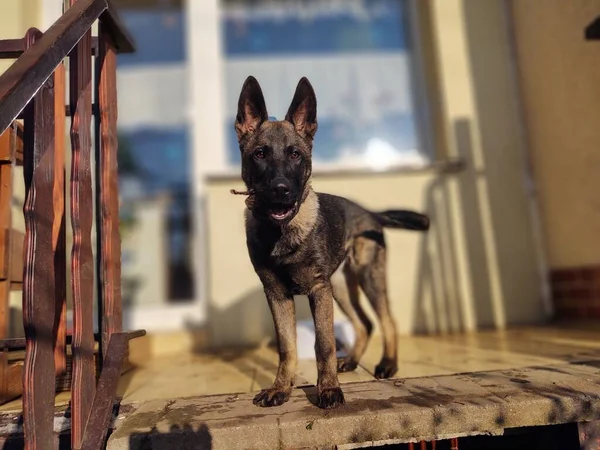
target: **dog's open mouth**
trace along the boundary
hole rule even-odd
[[[294,206],[278,206],[269,209],[269,215],[271,219],[277,222],[281,222],[286,220],[290,218],[293,214],[295,209]]]

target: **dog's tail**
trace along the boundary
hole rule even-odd
[[[411,211],[405,210],[389,210],[372,214],[383,227],[422,231],[428,231],[430,224],[430,220],[426,215]]]

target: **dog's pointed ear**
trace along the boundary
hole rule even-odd
[[[293,99],[286,115],[285,119],[293,124],[297,132],[304,137],[313,139],[318,127],[317,122],[317,104],[315,92],[312,86],[306,77],[303,77],[298,84]]]
[[[264,98],[261,88],[258,82],[253,76],[249,76],[245,81],[242,88],[238,102],[238,108],[235,125],[235,129],[239,140],[248,134],[252,134],[259,128],[262,123],[268,119],[268,115]]]

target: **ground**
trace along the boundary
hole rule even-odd
[[[121,412],[109,441],[109,449],[162,448],[179,448],[243,449],[298,448],[347,448],[478,435],[499,435],[526,427],[600,420],[600,326],[579,323],[575,325],[532,327],[448,336],[399,338],[400,368],[395,380],[376,381],[371,374],[381,354],[381,340],[375,338],[356,372],[340,375],[347,402],[344,407],[331,411],[323,411],[314,406],[315,363],[309,360],[300,361],[298,373],[298,387],[287,404],[277,408],[261,408],[251,404],[254,393],[272,383],[277,365],[277,355],[271,347],[242,351],[191,354],[176,352],[147,360],[144,364],[123,376],[119,390],[122,397]],[[67,402],[69,397],[60,393],[56,403]],[[5,411],[16,408],[14,403],[1,407]]]

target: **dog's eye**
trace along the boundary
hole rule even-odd
[[[254,157],[258,158],[259,159],[263,159],[265,157],[265,153],[263,149],[257,149],[254,153]]]
[[[290,154],[290,158],[293,159],[298,159],[300,156],[300,152],[296,150],[293,150]]]

